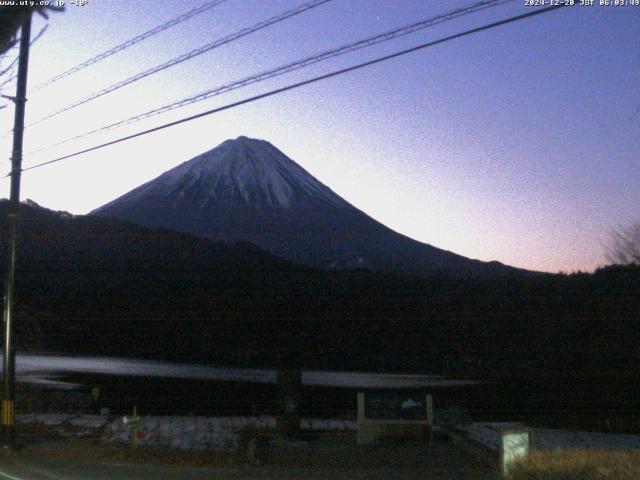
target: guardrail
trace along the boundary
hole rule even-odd
[[[531,430],[527,427],[514,424],[487,424],[484,428],[485,437],[477,438],[466,429],[454,427],[442,427],[454,443],[461,446],[469,451],[484,463],[497,468],[503,477],[507,477],[513,465],[528,456],[531,444]]]

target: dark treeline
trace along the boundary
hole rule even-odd
[[[493,378],[532,372],[559,375],[567,372],[597,375],[632,375],[640,364],[639,317],[640,307],[640,269],[636,267],[609,267],[590,274],[520,276],[462,279],[438,275],[428,278],[412,278],[361,271],[327,272],[292,265],[249,245],[226,245],[166,230],[151,230],[104,218],[64,215],[33,206],[23,205],[17,278],[18,343],[20,348],[83,354],[98,354],[226,364],[426,372]]]
[[[104,218],[63,214],[26,204],[22,207],[17,278],[17,341],[19,350],[133,357],[242,366],[439,373],[484,381],[478,387],[438,392],[437,402],[466,405],[477,419],[517,419],[560,426],[607,429],[616,424],[621,431],[640,431],[635,413],[640,405],[640,267],[607,267],[592,274],[538,275],[464,279],[438,274],[428,278],[415,278],[360,271],[327,272],[290,264],[248,244],[226,245],[166,230],[152,230]],[[354,393],[322,392],[326,410],[341,409],[335,405],[352,405]],[[0,204],[0,217],[6,220],[6,201]],[[5,245],[7,228],[2,224],[0,241]],[[0,261],[5,266],[5,251]]]

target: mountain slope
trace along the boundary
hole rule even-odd
[[[19,349],[93,355],[107,355],[254,366],[263,365],[315,365],[322,368],[391,368],[393,355],[410,357],[420,351],[420,362],[433,353],[426,342],[406,343],[427,326],[422,320],[426,294],[439,299],[433,284],[461,287],[460,282],[433,279],[428,287],[425,280],[364,271],[323,271],[290,263],[248,244],[226,244],[161,228],[151,229],[115,219],[55,212],[26,201],[21,205],[16,277],[16,341]],[[8,201],[0,199],[0,244],[6,245]],[[6,264],[6,249],[0,248],[0,277]],[[398,332],[395,316],[411,320]]]
[[[186,162],[92,212],[93,215],[110,216],[151,227],[161,226],[217,240],[251,242],[285,259],[326,269],[365,268],[375,270],[416,274],[446,274],[455,276],[504,274],[522,272],[495,262],[480,262],[413,240],[386,227],[345,201],[268,142],[240,137],[222,143],[217,147]]]

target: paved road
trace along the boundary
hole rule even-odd
[[[101,463],[95,463],[76,461],[72,464],[67,461],[23,462],[11,465],[2,465],[0,472],[0,479],[19,480],[117,480],[140,479],[173,480],[177,479],[192,480],[260,480],[282,479],[297,480],[349,480],[353,479],[372,480],[468,480],[488,480],[496,477],[469,472],[434,472],[411,470],[384,469],[360,470],[328,468],[292,468],[270,467],[229,468],[179,467]]]
[[[74,458],[67,455],[55,455],[56,444],[51,447],[54,454],[42,454],[43,449],[34,450],[26,449],[16,454],[6,453],[0,455],[0,480],[121,480],[136,479],[173,480],[177,479],[192,480],[269,480],[274,479],[307,480],[493,480],[497,477],[492,471],[479,465],[468,457],[468,453],[446,443],[436,444],[428,448],[403,445],[398,446],[358,447],[338,442],[323,441],[303,446],[277,446],[272,448],[265,466],[193,467],[123,463],[113,460],[94,460]]]

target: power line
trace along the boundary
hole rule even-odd
[[[40,148],[28,153],[35,153],[50,147],[58,146],[103,131],[123,126],[216,96],[256,83],[269,79],[339,56],[364,48],[392,40],[459,17],[514,1],[515,0],[484,0],[470,6],[454,10],[370,37],[332,49],[256,74],[232,82],[165,105],[95,129],[68,138],[48,146]]]
[[[294,16],[333,0],[313,0],[304,4],[234,33],[182,55],[162,64],[156,66],[132,76],[126,79],[106,87],[101,90],[76,101],[28,125],[28,127],[36,125],[63,113],[128,85],[144,78],[195,57],[216,48]]]
[[[545,13],[565,7],[564,3],[536,10],[502,20],[426,43],[349,67],[273,90],[219,107],[196,114],[149,129],[69,154],[25,168],[23,171],[31,170],[55,163],[116,144],[162,130],[171,127],[233,108],[295,89],[379,63],[430,47],[463,37]]]
[[[126,41],[87,60],[29,89],[31,93],[44,88],[66,77],[121,51],[132,46],[165,30],[204,12],[228,0],[215,0],[203,4],[169,21]]]
[[[0,84],[0,88],[10,83],[16,78],[17,78],[17,72],[14,72],[5,80],[1,83]]]
[[[18,58],[20,57],[16,56],[7,67],[0,71],[0,76],[4,75],[5,74],[14,68],[17,64]]]
[[[36,41],[38,41],[41,36],[46,32],[49,26],[49,24],[47,23],[30,42],[30,47],[34,45]]]

